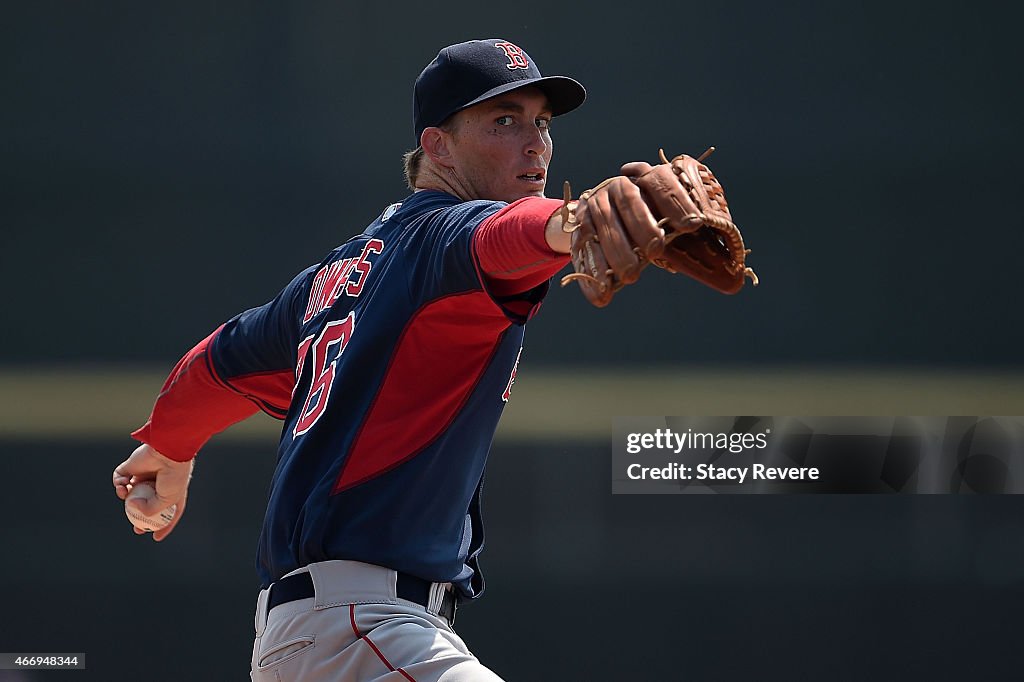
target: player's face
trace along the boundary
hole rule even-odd
[[[453,170],[471,199],[483,199],[510,202],[529,196],[543,196],[548,166],[552,156],[552,143],[549,127],[552,116],[545,95],[536,87],[526,87],[486,100],[459,113],[451,144]]]

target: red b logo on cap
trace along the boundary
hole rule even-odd
[[[507,42],[497,42],[494,47],[503,50],[510,63],[506,64],[507,69],[525,69],[529,68],[529,63],[523,50],[514,44]]]

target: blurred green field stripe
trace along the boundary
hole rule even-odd
[[[743,368],[706,370],[683,367],[649,368],[633,370],[576,369],[569,371],[538,366],[521,367],[497,437],[504,440],[559,440],[602,439],[609,436],[611,417],[629,415],[929,415],[1024,415],[1024,372],[962,372],[910,369]],[[0,371],[0,439],[67,440],[124,438],[146,419],[168,369],[80,366],[46,370],[8,369]],[[219,439],[272,443],[278,436],[281,422],[259,415],[220,434]]]

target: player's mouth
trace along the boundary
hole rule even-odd
[[[545,172],[542,170],[534,170],[530,172],[518,175],[517,178],[520,180],[541,186],[543,186],[545,182]]]

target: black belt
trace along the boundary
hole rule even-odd
[[[276,606],[296,600],[315,597],[315,592],[312,577],[308,571],[282,578],[271,585],[267,608],[268,612]],[[414,602],[428,609],[432,583],[423,579],[405,573],[397,572],[397,597]],[[444,595],[441,608],[438,615],[453,625],[456,609],[456,601],[454,589],[449,589]]]

